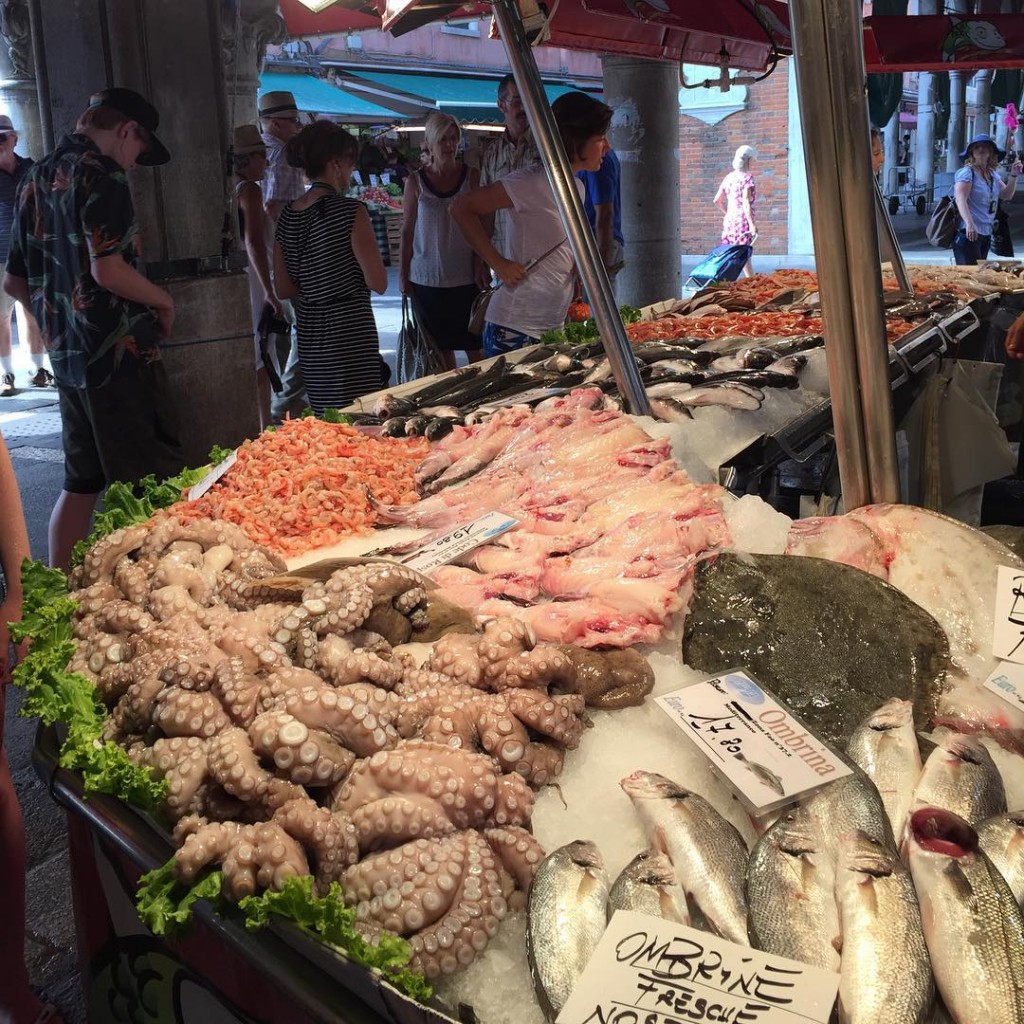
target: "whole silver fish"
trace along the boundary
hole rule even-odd
[[[922,771],[922,762],[914,725],[912,702],[893,698],[869,716],[853,733],[848,745],[848,754],[864,771],[877,788],[890,822],[894,836],[898,842],[903,833],[914,790]]]
[[[554,851],[541,863],[531,885],[528,900],[527,953],[539,1001],[548,1019],[553,1021],[563,1007],[604,932],[609,891],[601,854],[593,842],[578,840]]]
[[[1006,880],[1019,905],[1024,909],[1024,811],[1018,811],[988,818],[976,827],[980,848]]]
[[[1004,878],[979,850],[977,835],[966,821],[941,808],[921,808],[910,814],[906,845],[910,869],[920,904],[925,938],[937,987],[950,1014],[958,1024],[1020,1024],[1024,1019],[1024,918]]]
[[[938,807],[947,810],[973,824],[997,814],[1005,813],[1007,809],[1005,793],[1001,776],[988,751],[980,741],[972,737],[948,732],[940,737],[938,744],[928,757],[913,795],[912,810],[922,807]]]
[[[896,852],[862,832],[856,831],[840,839],[835,886],[842,945],[841,978],[839,992],[839,1024],[925,1024],[931,1016],[935,993],[930,962],[922,927],[921,912],[911,876]]]
[[[813,820],[801,806],[789,810],[764,833],[751,853],[746,880],[750,941],[756,948],[830,971],[839,971],[840,959],[836,944],[839,933],[838,915],[833,891],[834,873],[830,858],[825,850],[819,823]]]
[[[677,401],[685,406],[699,407],[718,406],[735,409],[751,411],[761,408],[762,400],[753,395],[747,389],[728,385],[705,385],[695,387],[678,397]]]
[[[690,921],[685,892],[678,883],[670,860],[663,854],[645,850],[636,856],[622,871],[612,886],[609,896],[609,920],[615,910],[630,910],[688,925]]]
[[[749,946],[747,930],[747,910],[744,888],[748,851],[738,831],[706,800],[660,775],[644,771],[636,771],[619,783],[633,803],[652,848],[667,855],[681,885],[716,933],[734,942]]]
[[[646,389],[649,398],[674,397],[692,389],[692,385],[681,381],[665,381],[649,385]]]
[[[821,837],[822,849],[835,865],[841,837],[856,830],[862,831],[894,851],[896,845],[885,808],[877,789],[865,773],[857,769],[851,775],[832,782],[802,801],[800,807],[816,823]]]

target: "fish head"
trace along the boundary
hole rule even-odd
[[[661,852],[649,850],[638,855],[626,869],[631,870],[635,879],[644,884],[654,886],[678,884],[675,872],[668,856]]]
[[[847,871],[872,878],[883,878],[892,875],[897,869],[899,862],[898,854],[888,846],[862,830],[855,830],[840,837],[837,864],[837,873]]]
[[[692,794],[676,783],[659,774],[642,770],[636,770],[628,776],[620,781],[620,786],[632,800],[684,799]]]
[[[974,737],[957,733],[951,733],[942,740],[941,745],[947,755],[947,761],[959,763],[970,766],[988,767],[993,765],[991,755],[982,742]]]
[[[818,853],[821,847],[820,830],[810,818],[796,811],[792,811],[778,820],[770,830],[770,840],[782,854],[797,858]]]
[[[603,858],[596,844],[588,840],[576,840],[563,847],[561,852],[576,865],[586,869],[603,870],[604,864]]]
[[[891,731],[913,725],[913,705],[911,701],[898,698],[892,698],[870,715],[865,724],[874,731],[881,732]]]
[[[910,816],[907,831],[907,841],[911,848],[948,858],[959,859],[977,854],[979,850],[978,835],[969,823],[951,812],[940,808],[929,807],[916,810]]]

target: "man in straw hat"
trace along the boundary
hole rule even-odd
[[[265,206],[274,227],[282,208],[303,194],[306,188],[302,171],[288,164],[285,153],[286,143],[300,131],[300,117],[294,96],[290,91],[272,91],[263,94],[259,101],[259,113],[262,130],[262,139],[266,146],[267,163],[263,181],[263,195]],[[280,391],[274,394],[272,401],[272,414],[275,421],[279,421],[289,414],[295,416],[300,415],[308,403],[299,364],[296,342],[292,339],[288,350],[279,349],[278,355],[286,364]],[[284,311],[287,318],[293,322],[294,318],[289,304],[285,303]]]
[[[34,369],[28,380],[33,387],[53,387],[53,377],[45,365],[45,350],[37,324],[24,305],[15,302],[0,289],[0,397],[12,396],[16,391],[12,354],[12,317],[16,312],[20,343],[27,346]],[[18,155],[15,151],[18,141],[18,134],[10,118],[0,114],[0,275],[7,260],[17,194],[22,181],[32,162],[29,158]]]
[[[31,305],[50,355],[59,395],[65,457],[65,483],[49,520],[50,565],[67,570],[74,543],[86,537],[96,502],[106,485],[116,480],[134,483],[151,473],[163,479],[183,469],[183,454],[177,437],[177,416],[157,342],[169,334],[175,317],[172,297],[135,269],[138,227],[126,172],[137,166],[159,166],[171,158],[156,134],[159,113],[142,95],[125,88],[109,88],[94,94],[72,133],[62,139],[55,150],[28,170],[19,196],[4,287],[15,300]]]

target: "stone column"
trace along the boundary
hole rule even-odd
[[[975,106],[977,113],[975,124],[975,134],[982,133],[989,133],[990,129],[992,110],[991,96],[992,80],[993,74],[991,69],[983,69],[976,72],[974,77],[975,97]]]
[[[899,107],[886,125],[883,132],[884,162],[882,173],[882,191],[884,196],[889,196],[897,193],[897,184],[896,169],[898,165],[898,150],[900,135]]]
[[[40,123],[40,109],[36,87],[30,13],[26,0],[14,0],[0,3],[0,95],[0,112],[9,115],[19,135],[17,153],[37,160],[46,150]]]
[[[263,68],[267,45],[284,42],[287,34],[284,21],[279,12],[277,0],[221,0],[221,28],[225,82],[230,126],[234,126],[257,122],[257,97],[259,89],[259,76]]]
[[[186,5],[159,0],[111,3],[101,0],[32,0],[34,21],[41,91],[49,96],[56,135],[71,128],[94,90],[113,85],[133,88],[150,98],[161,114],[159,133],[173,157],[165,168],[140,168],[129,175],[138,218],[145,273],[173,294],[178,310],[173,336],[164,343],[165,361],[178,397],[186,456],[191,464],[203,463],[212,444],[235,445],[259,431],[253,342],[247,280],[243,271],[224,272],[221,261],[226,218],[234,217],[225,162],[230,129],[224,70],[221,0],[194,0]]]
[[[640,306],[681,294],[679,179],[679,140],[678,64],[612,56],[603,56],[604,99],[615,111],[608,139],[620,158],[621,169],[622,217],[626,264],[615,285],[619,302]]]
[[[946,172],[955,172],[962,164],[959,154],[964,147],[966,108],[966,80],[964,71],[950,71],[950,111],[947,136]]]

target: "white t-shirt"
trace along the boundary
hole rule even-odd
[[[572,298],[574,261],[553,193],[542,166],[512,172],[500,181],[513,204],[508,220],[507,258],[523,264],[541,255],[562,241],[561,245],[532,269],[525,280],[514,288],[500,287],[489,302],[486,319],[490,322],[537,339],[546,331],[562,326]],[[583,185],[578,179],[573,179],[582,199]]]

